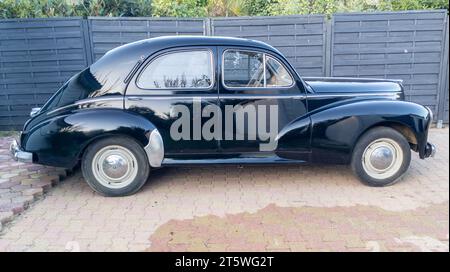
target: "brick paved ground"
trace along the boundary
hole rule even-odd
[[[183,250],[261,250],[265,251],[288,250],[295,251],[316,250],[449,251],[449,131],[433,129],[429,139],[437,145],[438,152],[435,158],[422,160],[414,153],[411,168],[402,181],[392,187],[374,188],[364,186],[355,179],[348,168],[343,166],[325,166],[227,167],[175,168],[162,169],[152,172],[150,180],[138,194],[121,198],[105,198],[93,193],[78,173],[65,180],[46,194],[43,200],[37,202],[12,222],[5,225],[0,238],[0,251],[73,250],[91,251],[144,250],[150,251]]]
[[[22,212],[32,203],[38,199],[45,192],[58,183],[62,178],[66,176],[66,171],[62,169],[22,163],[12,160],[9,151],[9,146],[13,138],[11,137],[4,137],[0,139],[0,230],[2,229],[2,225],[12,220],[14,216]]]

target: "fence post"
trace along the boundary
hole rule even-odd
[[[211,18],[208,17],[204,19],[204,35],[206,36],[210,36],[214,35],[212,33],[212,24],[211,26],[212,21]]]
[[[90,66],[93,62],[93,53],[92,45],[90,37],[91,37],[90,29],[88,19],[82,18],[81,21],[82,22],[83,36],[85,51],[86,58],[88,66],[89,64]]]
[[[437,128],[443,128],[443,122],[449,120],[445,120],[446,109],[449,89],[448,81],[449,79],[448,75],[449,73],[448,68],[449,70],[449,35],[448,33],[449,29],[449,25],[448,16],[447,14],[444,24],[444,43],[442,52],[443,56],[440,69],[439,82],[438,102],[437,111]]]
[[[331,65],[332,51],[332,18],[326,18],[324,23],[325,25],[324,29],[325,35],[325,75],[326,77],[330,77],[332,75],[331,71],[332,67]]]

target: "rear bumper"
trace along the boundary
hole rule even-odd
[[[427,143],[426,146],[425,151],[424,158],[433,157],[435,156],[436,150],[436,146],[431,143]]]
[[[18,140],[13,140],[13,141],[10,146],[10,153],[14,160],[21,162],[28,163],[32,163],[33,161],[33,154],[29,152],[23,151],[17,141]]]

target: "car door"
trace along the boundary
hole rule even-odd
[[[234,48],[226,47],[219,47],[220,76],[219,101],[221,110],[224,116],[223,121],[224,130],[222,139],[219,144],[221,152],[225,154],[243,154],[256,153],[271,156],[275,154],[281,157],[296,159],[307,159],[310,149],[310,119],[307,115],[307,102],[303,84],[289,65],[283,58],[272,52],[250,48],[238,47]],[[301,122],[301,128],[290,125],[296,122]]]
[[[218,138],[206,139],[202,137],[201,130],[208,118],[202,116],[203,110],[210,108],[217,108],[218,102],[216,52],[216,47],[185,47],[167,50],[150,57],[131,81],[127,89],[125,100],[125,108],[144,116],[156,126],[163,139],[166,158],[183,158],[186,154],[191,159],[197,156],[203,158],[207,155],[215,155],[218,150]]]

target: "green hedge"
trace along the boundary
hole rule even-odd
[[[191,17],[238,16],[310,14],[318,13],[329,15],[336,12],[369,11],[386,11],[436,9],[448,9],[449,5],[448,0],[152,0],[23,0],[0,0],[0,18],[24,18],[47,17],[86,16],[141,16],[146,17],[150,16]]]
[[[138,16],[151,16],[152,5],[152,0],[86,0],[82,1],[66,0],[0,0],[0,18],[28,18],[51,17],[82,16],[129,16],[133,17]]]

